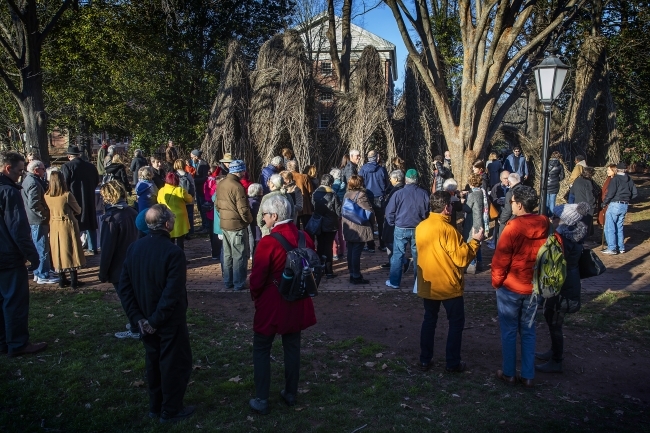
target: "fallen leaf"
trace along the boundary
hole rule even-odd
[[[430,410],[430,407],[428,407],[423,404],[422,403],[421,408],[422,408],[426,410]]]
[[[192,370],[199,370],[203,367],[199,365],[194,365],[192,368]]]
[[[298,393],[300,394],[304,394],[309,392],[311,390],[307,389],[298,389]]]
[[[104,354],[100,357],[103,359],[109,358],[109,355],[108,354]]]
[[[460,398],[460,395],[456,394],[452,394],[452,397],[459,398]]]
[[[384,363],[381,368],[383,370],[387,369],[388,368],[387,364]]]
[[[19,369],[13,374],[16,376],[21,376],[21,374],[22,374],[20,369]]]
[[[133,370],[123,370],[122,373],[129,373]]]
[[[501,420],[500,422],[499,420],[499,424],[505,424],[505,420]]]
[[[366,362],[364,365],[367,367],[372,368],[377,364],[374,362]]]
[[[58,337],[57,340],[56,338],[54,342],[56,343],[60,342],[59,341]]]
[[[203,428],[201,424],[196,424],[196,426],[194,426],[198,429],[202,429]]]
[[[72,335],[76,335],[76,330],[70,330],[68,333]]]
[[[131,386],[136,387],[142,387],[144,385],[144,381],[142,380],[138,380],[131,383]]]
[[[378,353],[374,356],[377,358],[379,358],[383,357],[383,353]]]
[[[247,416],[247,420],[251,422],[255,421],[253,420],[255,419],[251,416]]]
[[[408,405],[404,403],[400,404],[400,405],[403,409],[412,410],[412,409],[413,408]]]
[[[337,378],[337,379],[342,377],[338,372],[334,374],[331,374],[332,377]]]
[[[48,314],[47,317],[49,318],[53,318],[54,316],[54,314]]]
[[[36,359],[40,362],[46,362],[46,360],[41,358]]]
[[[62,413],[58,413],[60,414],[56,415],[57,418],[60,418],[62,415]]]
[[[301,411],[305,408],[303,407],[297,407],[296,406],[295,411]]]
[[[238,383],[242,380],[239,375],[235,377],[229,379],[230,382]]]
[[[89,403],[85,404],[85,408],[88,409],[92,408],[91,407],[91,405],[92,404]]]
[[[229,367],[229,364],[225,364],[224,363],[223,368],[225,368]]]

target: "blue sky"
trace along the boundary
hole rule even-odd
[[[396,45],[398,78],[395,83],[397,89],[402,87],[404,76],[404,70],[407,57],[407,51],[400,33],[392,13],[388,6],[382,3],[379,7],[353,20],[355,24],[391,42]],[[359,11],[354,12],[359,13]]]

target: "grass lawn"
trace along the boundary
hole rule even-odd
[[[113,333],[124,328],[127,321],[119,304],[106,301],[102,292],[88,290],[79,292],[37,291],[31,295],[30,328],[35,340],[51,342],[48,350],[37,356],[0,360],[0,432],[147,432],[151,431],[302,432],[577,432],[650,431],[647,406],[631,401],[581,399],[549,387],[529,391],[520,387],[509,387],[484,374],[469,372],[454,375],[433,371],[422,373],[378,344],[361,338],[335,341],[322,334],[303,335],[301,380],[297,407],[289,408],[282,403],[278,394],[283,382],[282,353],[280,340],[273,347],[271,414],[266,416],[253,415],[246,404],[254,393],[252,359],[252,331],[249,323],[235,323],[222,317],[189,310],[188,316],[194,365],[185,403],[199,405],[195,417],[175,426],[163,426],[147,417],[148,399],[144,374],[144,349],[138,340],[121,341],[114,338]],[[650,297],[642,294],[606,295],[599,301],[590,303],[577,326],[607,330],[614,336],[620,332],[647,344]],[[476,295],[467,299],[467,308],[481,310],[486,302]]]

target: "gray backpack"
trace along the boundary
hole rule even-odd
[[[323,268],[317,254],[313,249],[306,247],[305,235],[303,231],[299,231],[298,248],[292,247],[286,239],[280,233],[271,233],[271,236],[281,244],[287,253],[285,267],[280,282],[274,281],[280,293],[284,299],[291,302],[310,297],[315,297],[318,293],[317,289],[323,274]]]

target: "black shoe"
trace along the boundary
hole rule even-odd
[[[358,278],[352,278],[351,280],[352,284],[359,285],[364,284],[368,284],[370,283],[369,280],[362,278],[364,277],[360,277]]]
[[[391,266],[390,262],[383,264],[379,267],[386,269],[386,268],[390,268]]]
[[[288,393],[284,390],[284,389],[280,391],[280,394],[282,398],[289,407],[295,406],[296,404],[296,399],[295,395]]]
[[[253,398],[255,399],[250,399],[249,404],[250,407],[253,411],[262,415],[267,415],[270,411],[269,407],[268,400],[262,400],[258,398]]]
[[[427,372],[431,367],[431,362],[427,363],[419,363],[419,367],[420,371],[425,372]]]
[[[8,357],[16,357],[21,356],[27,354],[33,354],[41,352],[47,348],[47,343],[43,342],[38,343],[29,343],[17,350],[12,352],[8,353]]]
[[[174,415],[170,415],[167,411],[162,411],[160,421],[162,423],[176,423],[184,420],[188,418],[193,415],[196,409],[196,406],[187,406],[182,408],[179,412]]]
[[[552,350],[552,349],[545,352],[535,352],[535,358],[539,360],[545,361],[549,361],[551,358],[553,353]]]
[[[465,362],[464,361],[460,361],[460,362],[456,367],[450,368],[445,368],[446,372],[453,373],[457,373],[465,371],[467,366]]]

